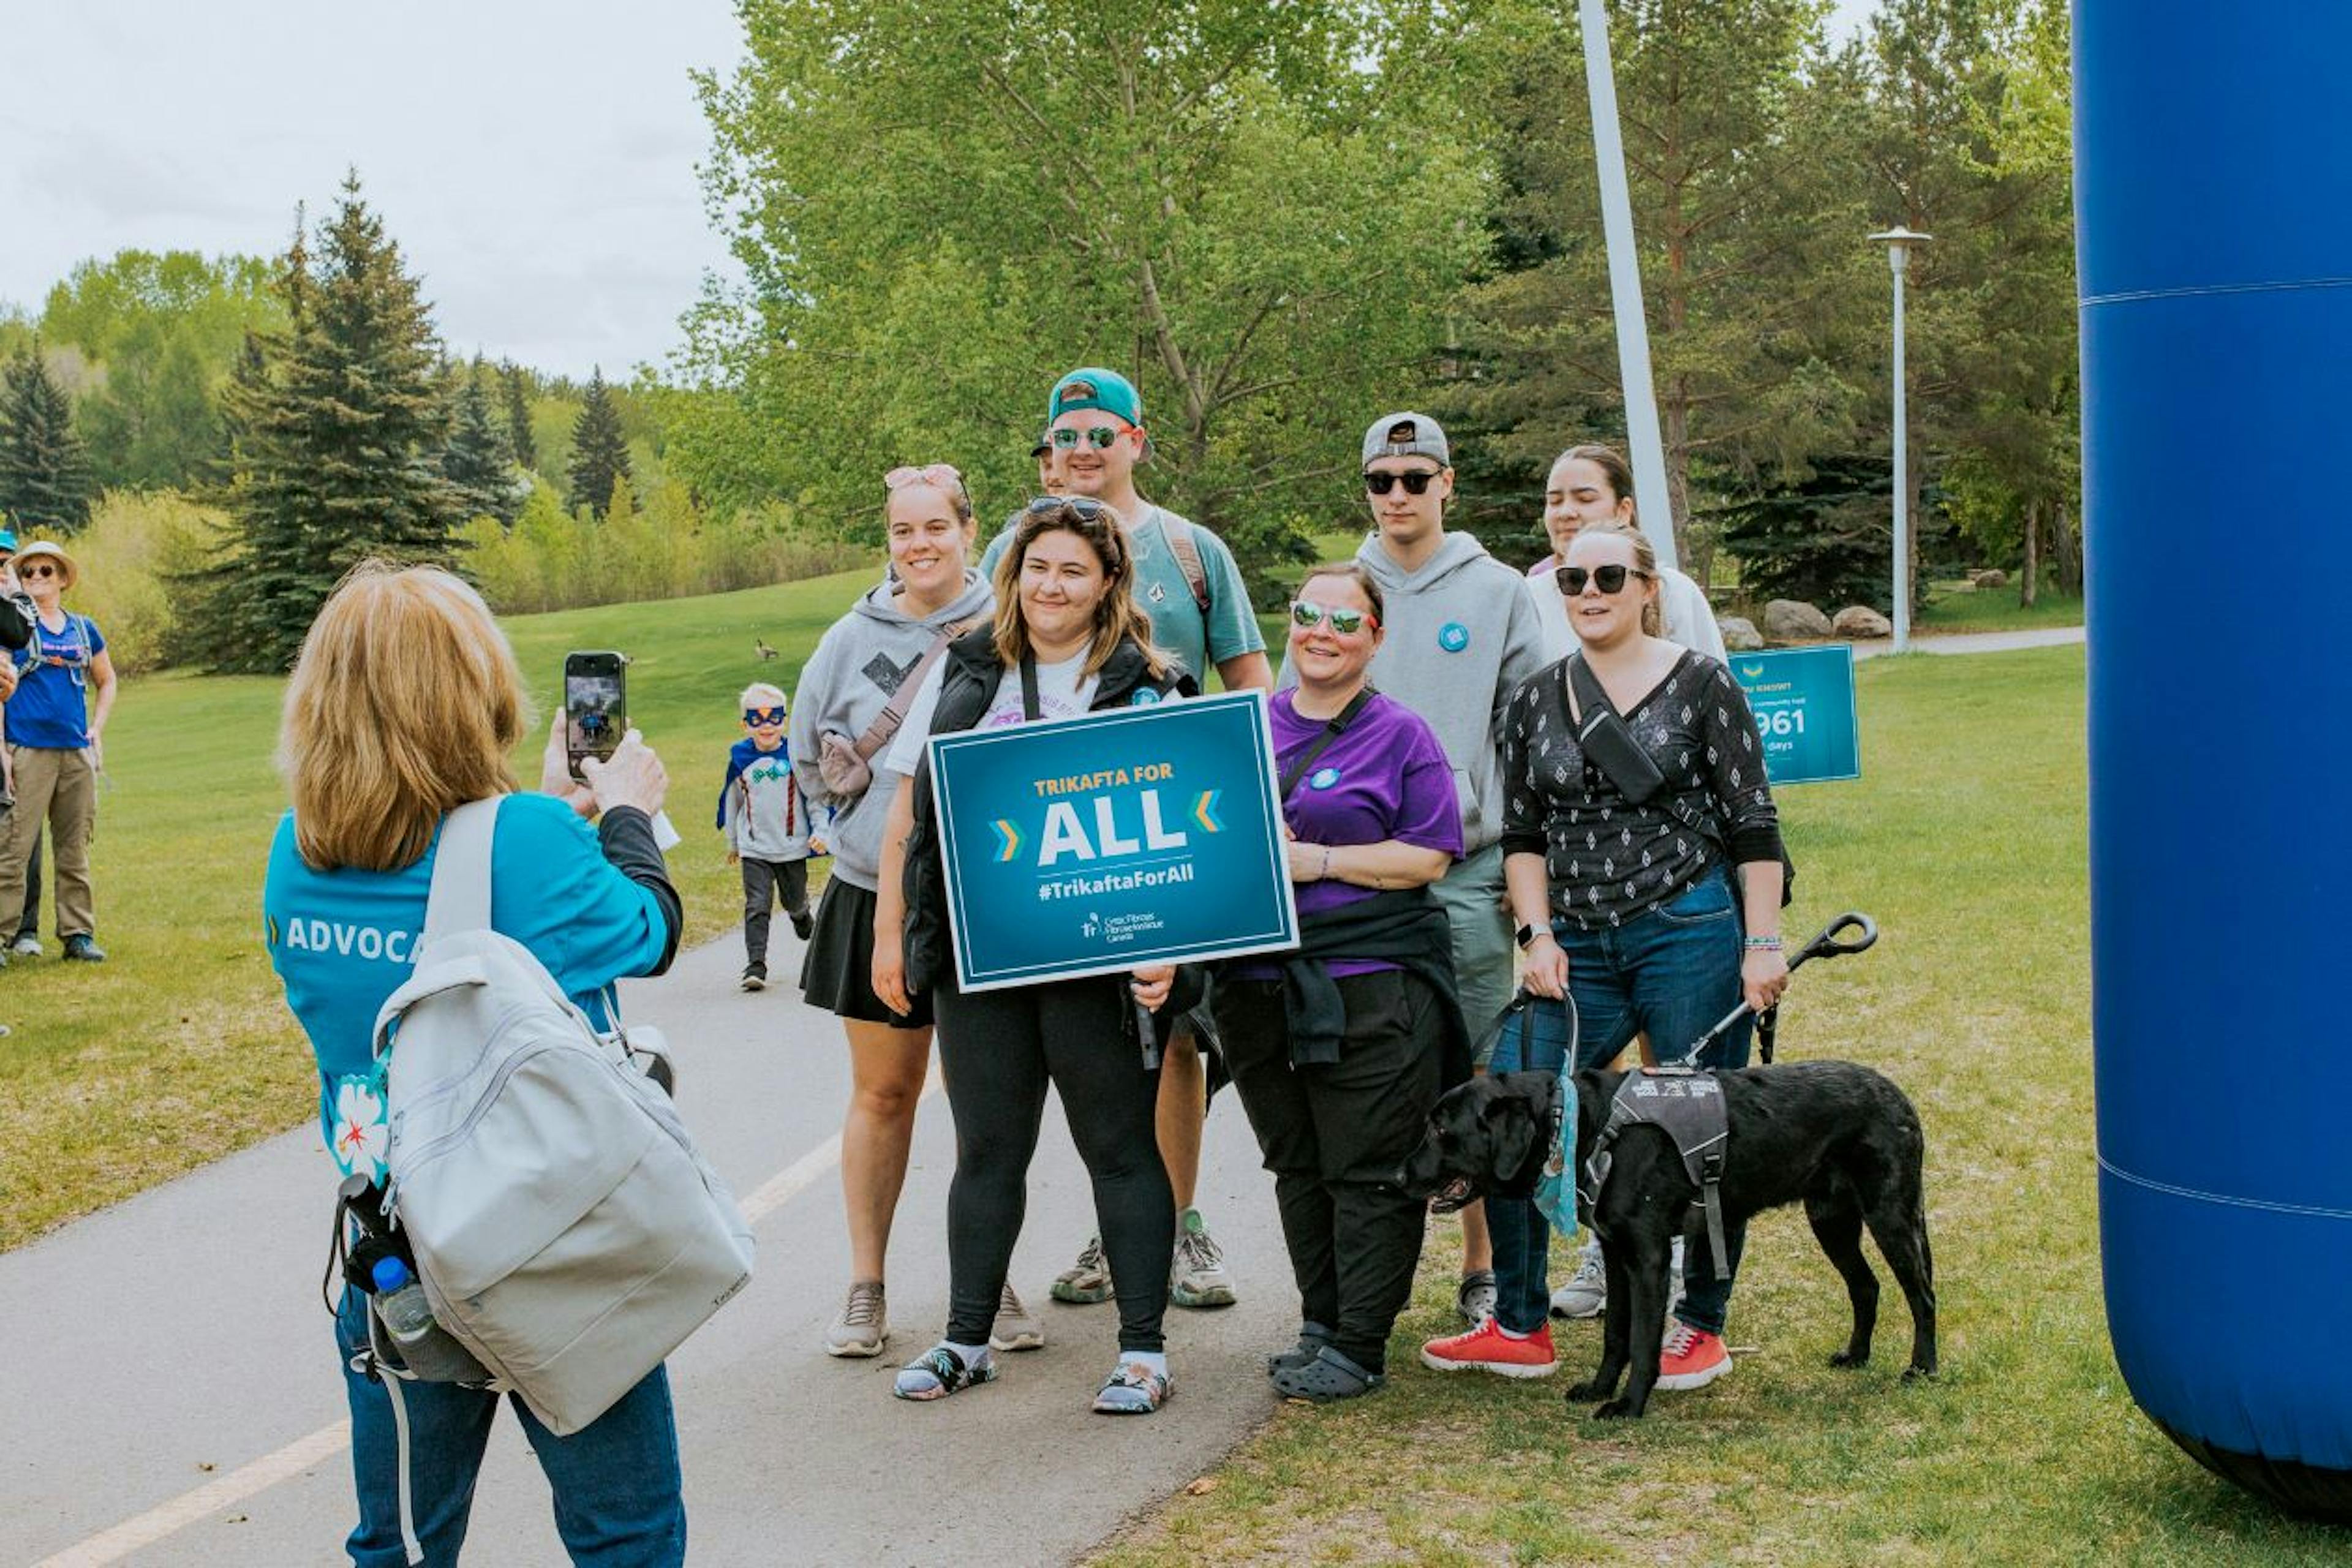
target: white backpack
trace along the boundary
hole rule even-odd
[[[491,850],[498,800],[460,806],[444,823],[414,975],[386,1000],[373,1027],[376,1057],[389,1056],[386,1205],[408,1237],[434,1317],[560,1436],[599,1417],[751,1279],[754,1241],[728,1186],[696,1150],[667,1096],[629,1061],[621,1038],[602,1037],[527,948],[489,928]]]

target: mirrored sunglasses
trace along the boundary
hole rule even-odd
[[[1081,429],[1074,427],[1055,428],[1049,433],[1051,443],[1055,448],[1066,451],[1076,450],[1082,437],[1097,450],[1107,449],[1113,446],[1123,433],[1120,429],[1108,426],[1095,426]]]
[[[925,483],[949,489],[961,489],[962,480],[959,470],[947,463],[936,463],[920,467],[902,466],[889,470],[883,479],[887,492],[911,484]]]
[[[1292,624],[1301,629],[1310,629],[1328,620],[1333,631],[1340,636],[1351,636],[1367,626],[1377,629],[1380,622],[1370,612],[1351,607],[1328,606],[1311,600],[1298,599],[1290,605]]]

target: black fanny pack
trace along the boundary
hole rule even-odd
[[[1614,708],[1586,660],[1580,655],[1569,658],[1567,670],[1580,715],[1578,741],[1586,756],[1595,763],[1629,802],[1638,806],[1649,804],[1666,785],[1666,778]]]

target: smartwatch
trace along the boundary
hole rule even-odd
[[[1515,935],[1517,945],[1523,951],[1528,949],[1538,935],[1546,934],[1546,929],[1532,923],[1523,923],[1517,926]]]

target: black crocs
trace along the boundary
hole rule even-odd
[[[1308,1320],[1301,1323],[1297,1343],[1290,1349],[1266,1357],[1266,1371],[1270,1376],[1298,1368],[1314,1360],[1320,1350],[1330,1342],[1330,1331],[1324,1325]]]
[[[1328,1343],[1319,1348],[1314,1360],[1272,1373],[1273,1387],[1286,1398],[1322,1404],[1362,1396],[1375,1392],[1387,1384],[1384,1374],[1370,1372]]]

